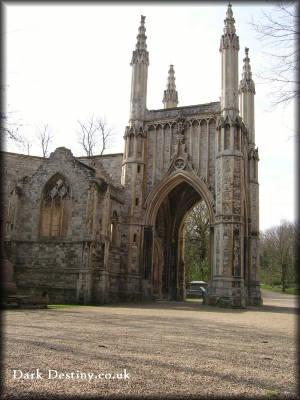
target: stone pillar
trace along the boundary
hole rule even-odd
[[[144,175],[145,137],[144,120],[146,108],[148,70],[149,62],[149,54],[147,50],[145,30],[145,16],[141,16],[141,20],[137,40],[136,48],[133,52],[131,64],[132,68],[130,111],[129,126],[126,127],[124,139],[125,139],[125,149],[123,158],[121,183],[126,189],[126,199],[125,217],[126,223],[122,227],[122,235],[127,238],[127,244],[128,252],[126,264],[127,264],[127,288],[128,296],[131,298],[139,285],[139,293],[137,297],[141,294],[142,288],[142,251],[143,229],[141,216],[144,192]]]
[[[249,227],[248,248],[249,246],[248,272],[248,279],[246,283],[248,290],[248,294],[247,303],[250,305],[262,305],[262,299],[260,290],[259,273],[259,195],[258,172],[258,163],[259,159],[258,154],[258,150],[251,146],[249,153],[249,167],[250,172],[249,181],[249,218],[250,222]]]
[[[130,121],[141,121],[144,119],[144,115],[146,108],[147,86],[147,81],[149,61],[149,54],[147,50],[146,38],[145,31],[145,17],[141,15],[141,21],[137,38],[136,50],[133,51],[132,59],[131,63],[132,69],[131,94],[130,105]]]
[[[255,85],[252,76],[249,55],[248,57],[249,49],[245,47],[245,57],[243,60],[243,71],[239,89],[241,116],[248,132],[248,154],[249,176],[249,181],[245,183],[248,189],[247,191],[249,208],[248,212],[249,224],[249,229],[247,241],[248,252],[247,278],[245,283],[247,290],[247,304],[252,305],[261,305],[262,301],[259,282],[259,195],[258,172],[258,151],[255,147],[255,132],[254,105]]]
[[[216,210],[214,232],[214,251],[212,273],[212,279],[209,286],[207,300],[208,304],[214,304],[227,307],[246,307],[244,284],[244,238],[243,195],[242,187],[243,181],[243,154],[241,150],[241,122],[239,117],[238,100],[238,61],[239,39],[235,32],[234,19],[230,3],[226,15],[224,33],[221,38],[220,50],[222,58],[221,116],[218,122],[218,142],[217,146],[215,183],[216,191]]]

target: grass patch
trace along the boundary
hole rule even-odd
[[[278,395],[274,389],[265,388],[264,390],[266,391],[266,394],[268,398],[278,398]]]
[[[282,292],[282,287],[279,285],[269,286],[271,285],[260,284],[261,289],[265,290],[269,290],[269,291],[285,293],[286,294],[299,295],[299,289],[295,288],[297,287],[292,287],[286,288],[286,291],[284,292]]]
[[[190,298],[186,298],[185,301],[192,302],[202,302],[203,300],[204,299]]]
[[[51,304],[47,307],[51,309],[62,308],[84,308],[99,307],[99,305],[86,305],[68,304]]]

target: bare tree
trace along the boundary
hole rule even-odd
[[[109,140],[111,137],[113,133],[113,132],[112,128],[108,127],[108,126],[105,120],[101,119],[98,119],[97,121],[98,125],[98,129],[100,137],[100,155],[102,155],[108,146],[109,144]]]
[[[20,133],[19,128],[23,125],[18,121],[12,121],[11,116],[11,111],[8,116],[5,113],[1,112],[0,116],[1,122],[1,126],[0,130],[1,134],[1,140],[3,140],[7,139],[11,141],[15,142],[19,144],[22,142],[22,136]]]
[[[81,145],[87,156],[92,156],[93,154],[94,149],[96,145],[96,137],[97,125],[94,119],[93,115],[85,122],[78,121],[79,124],[81,129],[79,133],[79,144]]]
[[[20,133],[20,129],[23,125],[22,123],[14,118],[15,112],[10,112],[6,114],[1,113],[1,141],[6,139],[12,142],[18,146],[21,150],[26,152],[27,155],[30,155],[30,151],[32,146],[32,141]]]
[[[293,99],[298,99],[299,95],[299,78],[298,74],[299,50],[298,44],[299,36],[299,25],[296,1],[280,1],[275,6],[271,13],[263,12],[263,22],[254,23],[253,20],[250,24],[254,30],[258,33],[258,37],[269,51],[265,53],[268,57],[268,62],[265,64],[263,72],[257,74],[259,78],[271,84],[272,90],[270,94],[274,106],[283,103],[287,103]]]
[[[86,122],[78,121],[80,126],[79,139],[79,143],[85,152],[87,156],[93,156],[94,152],[98,150],[99,154],[102,155],[104,151],[108,148],[109,140],[113,133],[113,129],[107,126],[105,119],[96,117],[92,116],[88,118]]]
[[[40,127],[36,136],[39,144],[41,147],[42,153],[44,158],[48,157],[49,153],[49,146],[53,139],[53,137],[49,129],[49,125],[47,124],[46,124],[41,127]]]

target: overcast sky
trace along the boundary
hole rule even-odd
[[[169,65],[174,64],[175,74],[180,106],[219,101],[221,84],[221,60],[219,45],[223,29],[227,3],[167,3],[163,5],[131,3],[67,3],[62,5],[47,3],[10,3],[6,4],[6,22],[4,40],[6,44],[6,95],[9,117],[22,123],[21,132],[33,142],[29,154],[41,155],[39,147],[34,142],[38,127],[48,123],[54,136],[53,149],[62,145],[71,149],[74,155],[83,155],[78,144],[78,120],[84,120],[92,114],[105,118],[115,131],[115,141],[108,152],[123,152],[123,136],[125,127],[128,123],[131,76],[130,62],[136,39],[141,14],[146,16],[146,33],[150,62],[148,80],[147,109],[163,109],[162,98],[166,84]],[[260,214],[260,226],[263,230],[279,223],[283,219],[293,220],[295,203],[294,186],[295,181],[294,164],[294,149],[295,121],[293,104],[271,109],[268,85],[260,83],[255,74],[263,69],[267,59],[264,53],[265,49],[248,23],[252,20],[257,21],[262,19],[262,11],[272,11],[273,7],[264,3],[233,3],[233,11],[240,43],[239,64],[240,78],[245,47],[250,47],[249,55],[256,85],[255,107],[256,121],[256,143],[259,148]],[[6,147],[8,151],[26,152],[10,143]]]

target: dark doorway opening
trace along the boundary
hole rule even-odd
[[[197,203],[204,203],[199,193],[189,184],[185,182],[181,182],[172,190],[168,193],[162,202],[157,212],[155,223],[153,239],[152,268],[151,278],[152,294],[156,298],[171,300],[184,300],[186,296],[186,276],[185,253],[185,222],[189,213]]]

